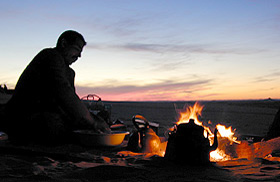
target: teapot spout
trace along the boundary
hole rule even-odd
[[[217,133],[218,132],[217,128],[215,128],[214,135],[214,142],[212,146],[210,147],[210,151],[214,151],[215,150],[218,148],[218,144]]]

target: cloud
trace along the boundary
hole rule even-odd
[[[190,63],[191,62],[187,60],[187,56],[185,59],[186,60],[178,60],[178,57],[176,57],[176,59],[171,61],[167,60],[166,62],[162,61],[160,61],[160,64],[156,63],[152,63],[152,67],[151,71],[160,71],[158,70],[165,71],[172,71],[177,70],[183,66],[187,64],[186,62],[188,62],[189,65]],[[165,61],[167,59],[166,57]]]
[[[204,55],[208,57],[207,61],[212,60],[227,60],[227,57],[234,55],[240,56],[255,55],[267,50],[262,49],[248,48],[239,48],[228,46],[221,45],[199,44],[158,44],[140,43],[114,44],[89,44],[89,48],[98,49],[109,53],[110,51],[122,52],[127,55],[131,54],[135,57],[140,58],[143,60],[142,64],[147,64],[146,69],[153,71],[175,71],[179,69],[186,69],[186,70],[198,60],[206,60],[205,57],[200,57]],[[217,59],[221,57],[224,59]]]
[[[126,43],[128,44],[112,45],[99,45],[89,44],[88,48],[103,49],[111,49],[127,51],[139,52],[143,52],[164,53],[174,53],[178,52],[189,53],[196,53],[215,54],[241,54],[239,55],[248,54],[253,54],[266,51],[265,49],[245,48],[225,48],[223,47],[227,47],[223,45],[216,46],[218,45],[194,44],[160,44],[138,43]]]
[[[255,77],[253,81],[254,83],[267,82],[274,81],[280,77],[280,71],[272,71],[271,73],[261,76]]]
[[[160,100],[166,98],[170,98],[172,94],[179,94],[177,93],[183,94],[196,92],[207,89],[207,85],[211,84],[213,80],[209,79],[196,79],[198,80],[188,81],[178,82],[170,80],[165,80],[154,84],[142,85],[120,85],[114,86],[116,85],[108,85],[108,84],[101,86],[93,87],[77,86],[77,92],[82,96],[86,95],[90,93],[96,93],[102,95],[112,95],[116,96],[121,95],[127,95],[126,99],[128,96],[136,98],[136,95],[141,95],[146,98],[150,98],[151,99],[152,97],[157,98]]]

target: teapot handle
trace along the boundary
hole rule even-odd
[[[146,118],[141,115],[135,115],[134,117],[133,115],[132,121],[134,125],[137,129],[138,130],[142,129],[139,127],[139,124],[144,124],[145,128],[148,128],[149,126],[149,122]]]
[[[101,97],[95,94],[88,94],[88,95],[81,98],[81,100],[90,100],[94,101],[95,99],[94,100],[95,97],[99,99],[97,100],[101,100]]]

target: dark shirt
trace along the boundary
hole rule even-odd
[[[13,95],[7,106],[8,113],[21,113],[14,117],[28,117],[34,113],[47,111],[52,112],[62,111],[74,121],[78,121],[86,117],[87,113],[84,106],[81,102],[75,91],[74,82],[75,72],[66,63],[60,53],[56,48],[49,48],[43,50],[34,57],[34,58],[26,68],[20,77],[18,81]]]

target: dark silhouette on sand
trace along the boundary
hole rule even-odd
[[[58,39],[56,47],[44,49],[36,55],[21,75],[16,85],[14,93],[12,97],[6,105],[6,111],[5,122],[1,121],[0,126],[0,130],[7,133],[11,141],[23,142],[28,141],[43,143],[60,143],[69,140],[73,130],[86,128],[104,132],[109,130],[108,125],[102,120],[93,118],[88,110],[77,95],[75,91],[74,81],[75,75],[74,70],[69,66],[73,63],[80,57],[86,42],[81,34],[75,31],[69,30],[62,33]]]
[[[265,138],[265,140],[274,139],[272,138],[280,137],[280,109],[279,109],[275,116],[272,124],[270,125],[269,130]]]
[[[0,87],[0,93],[7,94],[13,94],[14,90],[12,89],[8,89],[7,85],[5,84],[1,84]]]

